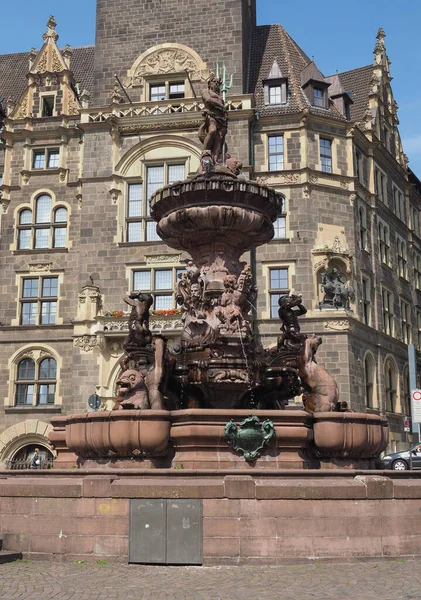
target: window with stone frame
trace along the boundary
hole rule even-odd
[[[401,239],[397,237],[397,252],[398,274],[399,276],[407,280],[407,250],[406,243]]]
[[[368,243],[367,226],[367,217],[365,208],[363,206],[359,206],[358,210],[359,226],[359,236],[360,246],[362,250],[367,250]]]
[[[16,373],[14,402],[16,406],[40,406],[55,405],[57,378],[57,364],[55,359],[51,357],[46,357],[43,355],[40,359],[36,361],[31,358],[24,358],[17,364]]]
[[[381,262],[389,266],[390,266],[390,243],[389,228],[383,222],[379,222],[378,226],[379,246],[379,258]]]
[[[383,327],[383,332],[388,335],[393,336],[394,334],[394,298],[392,292],[386,288],[382,287],[381,293],[382,295],[382,305]]]
[[[276,220],[273,224],[274,230],[274,239],[286,239],[286,222],[287,218],[285,198],[282,195],[282,204],[280,213]]]
[[[416,250],[413,254],[414,274],[414,283],[415,289],[421,290],[421,256]]]
[[[279,306],[278,302],[281,297],[289,294],[289,271],[288,267],[269,267],[269,296],[270,318],[278,318],[278,314]]]
[[[144,269],[139,269],[133,270],[132,286],[134,291],[152,294],[154,301],[152,308],[157,311],[167,311],[176,308],[175,291],[176,286],[179,280],[180,275],[185,271],[185,267],[180,266],[178,267],[155,267]]]
[[[410,413],[411,397],[410,390],[409,367],[406,365],[404,368],[402,378],[403,390],[403,394],[401,400],[401,409],[404,415],[409,415]]]
[[[385,364],[385,384],[386,406],[386,411],[394,413],[398,411],[398,373],[396,367],[394,363],[391,359],[388,359]]]
[[[363,168],[362,161],[362,155],[360,151],[356,148],[354,148],[354,175],[361,184],[362,180],[362,172]]]
[[[384,203],[387,199],[387,179],[386,175],[379,167],[375,165],[374,168],[374,173],[375,193],[378,198]]]
[[[421,350],[421,310],[417,309],[416,313],[417,325],[417,349],[420,350]]]
[[[53,325],[56,323],[57,313],[58,291],[58,277],[48,276],[43,276],[39,277],[23,277],[20,286],[20,325]]]
[[[185,98],[186,86],[185,78],[179,76],[178,78],[156,81],[149,81],[148,85],[149,87],[149,95],[148,100],[152,102],[157,102],[167,100],[176,100],[181,98]]]
[[[66,208],[58,203],[54,204],[51,196],[44,193],[36,197],[30,207],[24,207],[18,213],[17,238],[16,246],[18,250],[45,249],[50,249],[65,248],[67,244],[68,212]]]
[[[364,361],[365,389],[365,402],[367,408],[375,408],[375,403],[374,392],[376,372],[374,359],[371,354],[367,354]]]
[[[127,183],[126,222],[126,242],[139,242],[162,241],[156,231],[156,222],[151,219],[149,201],[152,194],[162,187],[185,179],[185,162],[166,162],[158,164],[143,165],[144,177],[142,181],[132,181]]]
[[[405,197],[401,190],[394,185],[393,186],[393,209],[397,217],[403,221],[407,220],[406,219],[405,204]]]
[[[272,135],[268,137],[268,171],[279,171],[284,169],[284,135]]]
[[[407,344],[411,344],[411,309],[409,303],[401,299],[400,304],[401,321],[402,339],[403,343]]]
[[[320,142],[320,155],[321,171],[328,173],[332,173],[332,140],[327,138],[320,137],[319,144]]]
[[[371,313],[372,309],[371,290],[371,281],[369,277],[363,276],[362,279],[362,298],[363,320],[364,324],[371,326]]]
[[[410,224],[412,232],[419,237],[421,237],[420,234],[420,223],[419,212],[417,208],[413,206],[412,205],[410,210],[411,216],[411,222]]]
[[[48,147],[50,148],[38,148],[33,150],[32,157],[32,169],[36,170],[51,169],[58,169],[60,165],[60,152],[59,148]]]

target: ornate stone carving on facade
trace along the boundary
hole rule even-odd
[[[109,191],[113,204],[117,204],[118,200],[122,193],[121,190],[115,187],[114,187],[109,190]]]
[[[32,272],[49,272],[51,269],[52,263],[38,263],[34,264],[30,264],[29,267],[29,271]]]
[[[344,189],[348,189],[349,187],[349,181],[344,179],[341,179],[340,182],[340,186]]]
[[[10,118],[19,119],[26,118],[28,115],[29,90],[27,89],[17,105],[15,109],[10,116]]]
[[[126,134],[133,134],[133,135],[145,132],[165,130],[165,131],[175,129],[197,129],[200,125],[202,121],[198,119],[187,120],[183,121],[175,121],[168,122],[160,120],[153,123],[118,127],[120,132]]]
[[[2,208],[2,212],[3,214],[7,214],[8,208],[10,204],[10,200],[11,199],[2,197],[1,192],[0,190],[0,195]]]
[[[325,321],[324,324],[324,329],[330,331],[352,331],[354,328],[350,321],[347,319],[343,319],[345,320],[333,320]]]
[[[318,184],[319,181],[319,177],[317,175],[311,174],[310,174],[308,179],[310,184]]]
[[[68,96],[67,111],[65,111],[65,114],[72,115],[77,115],[79,112],[80,108],[77,101],[75,96],[69,88],[68,92]]]
[[[78,347],[85,352],[92,352],[97,345],[97,335],[85,335],[74,338],[74,346]]]
[[[195,81],[206,80],[209,75],[207,68],[196,52],[189,48],[180,44],[165,43],[155,48],[151,48],[140,56],[136,61],[128,73],[128,86],[134,87],[143,85],[143,80],[145,76],[160,74],[165,75],[171,73],[183,73],[188,72],[191,80]]]
[[[288,184],[295,184],[300,183],[300,175],[297,173],[289,173],[285,174],[281,174],[281,183]]]
[[[145,260],[146,264],[161,263],[177,263],[180,261],[181,255],[179,254],[174,255],[174,254],[159,254],[155,255],[147,255],[145,256]]]
[[[78,296],[78,310],[76,318],[76,321],[92,321],[96,318],[101,307],[102,301],[98,286],[92,284],[88,284],[83,287],[81,292]]]

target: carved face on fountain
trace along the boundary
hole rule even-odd
[[[133,408],[140,409],[149,407],[148,394],[144,379],[145,379],[144,374],[138,370],[133,369],[129,369],[124,371],[116,383],[119,389],[120,408]]]

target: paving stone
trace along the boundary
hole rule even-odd
[[[326,561],[298,564],[288,564],[287,559],[276,566],[168,567],[81,562],[66,563],[35,561],[21,561],[0,565],[0,600],[128,600],[300,600],[306,597],[315,600],[421,600],[421,558],[404,558],[399,559],[376,559],[348,562]]]

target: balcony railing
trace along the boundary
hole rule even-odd
[[[204,108],[204,103],[198,100],[185,98],[173,101],[141,102],[128,105],[121,105],[115,104],[101,110],[92,110],[86,109],[82,111],[81,118],[81,123],[99,123],[107,121],[111,117],[123,118],[146,117],[160,115],[171,115],[185,113],[201,113]],[[239,99],[227,99],[226,106],[228,111],[236,111],[251,108],[251,98]]]
[[[8,459],[6,462],[6,468],[9,470],[15,470],[38,469],[49,469],[53,468],[53,458],[39,458],[36,465],[32,459]]]

